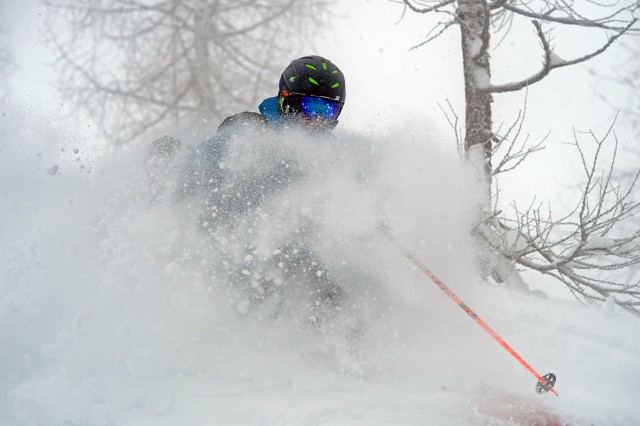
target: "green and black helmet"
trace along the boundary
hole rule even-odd
[[[300,58],[293,61],[284,71],[280,79],[278,99],[278,110],[283,116],[298,115],[309,119],[335,122],[343,107],[346,94],[345,81],[341,70],[330,61],[322,57],[313,55]]]

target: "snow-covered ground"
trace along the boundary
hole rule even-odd
[[[468,233],[482,189],[471,170],[436,142],[388,135],[362,137],[338,132],[334,140],[312,140],[297,135],[278,141],[249,137],[236,141],[236,176],[292,158],[304,177],[269,198],[261,212],[227,233],[211,235],[196,202],[175,197],[183,157],[149,159],[146,147],[128,147],[101,153],[85,141],[31,127],[12,111],[6,111],[0,144],[0,425],[466,425],[566,424],[577,425],[640,425],[640,321],[610,305],[601,308],[500,288],[479,279],[472,265],[473,249]],[[282,291],[276,309],[272,300],[256,301],[257,285],[245,287],[231,284],[222,254],[238,269],[255,278],[255,258],[269,258],[281,240],[306,221],[315,223],[314,249],[340,279],[347,301],[318,319],[303,292]],[[536,379],[456,306],[376,230],[382,218],[387,220],[398,237],[540,373],[555,372],[559,397],[534,393]]]

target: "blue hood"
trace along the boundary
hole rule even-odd
[[[263,100],[259,106],[259,110],[262,115],[267,119],[268,123],[278,125],[284,124],[285,120],[280,114],[278,110],[278,100],[277,96]]]

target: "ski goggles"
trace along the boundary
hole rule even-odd
[[[332,122],[336,120],[340,114],[342,109],[343,103],[330,99],[293,93],[290,93],[284,100],[284,105],[288,107],[288,111],[301,115],[308,119],[315,120],[319,119],[323,121]]]

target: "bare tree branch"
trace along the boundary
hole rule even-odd
[[[606,51],[617,39],[623,35],[638,21],[634,18],[628,25],[615,35],[610,37],[608,41],[602,47],[591,53],[572,60],[565,60],[561,59],[554,54],[542,29],[540,22],[536,21],[532,21],[542,45],[544,54],[544,62],[541,70],[532,76],[521,81],[502,85],[491,85],[487,87],[480,87],[479,90],[495,93],[501,93],[520,90],[543,79],[554,69],[577,64],[584,62]]]
[[[458,125],[459,121],[459,118],[456,113],[449,100],[446,98],[447,106],[449,107],[449,111],[445,111],[441,104],[438,101],[438,106],[444,115],[448,122],[450,126],[454,132],[456,140],[456,144],[458,148],[458,152],[462,155],[464,154],[464,144],[463,140],[460,135],[460,130]]]
[[[595,145],[595,153],[587,155],[576,133],[573,144],[580,158],[585,180],[578,203],[566,216],[554,219],[550,210],[545,214],[533,203],[523,212],[514,205],[515,219],[492,217],[479,225],[478,232],[490,246],[506,258],[529,269],[552,276],[564,284],[578,299],[590,302],[602,301],[610,297],[621,307],[640,317],[640,278],[630,282],[616,274],[620,271],[640,263],[640,229],[636,228],[630,232],[625,227],[625,223],[640,216],[640,203],[631,199],[631,195],[640,175],[640,168],[634,178],[625,188],[613,179],[614,165],[616,161],[617,141],[612,125],[603,137],[597,137],[591,132],[586,133]],[[599,173],[599,165],[605,161],[600,157],[606,141],[612,139],[614,143],[613,154],[606,169]]]
[[[457,0],[444,0],[437,4],[433,6],[421,8],[418,7],[413,4],[414,2],[410,0],[403,0],[404,4],[408,7],[413,11],[419,13],[425,13],[436,12],[440,9],[453,3]]]
[[[504,6],[509,0],[495,0],[488,5],[489,9],[492,10],[498,9]]]
[[[64,94],[96,118],[107,135],[118,141],[128,141],[164,120],[193,123],[206,119],[218,119],[254,104],[260,99],[275,93],[279,73],[296,54],[314,25],[325,20],[332,0],[322,0],[308,4],[299,0],[188,0],[184,1],[174,0],[48,0],[49,13],[47,22],[51,43],[59,52],[60,85]],[[279,52],[278,59],[274,59],[273,52]],[[257,84],[269,80],[274,84]]]
[[[576,18],[575,8],[571,6],[566,6],[562,8],[557,8],[557,3],[545,11],[536,12],[516,7],[506,2],[501,6],[505,9],[513,13],[545,22],[551,22],[566,25],[578,26],[617,31],[622,31],[627,25],[617,25],[627,19],[618,18],[624,13],[631,13],[637,10],[640,6],[636,3],[617,9],[612,13],[603,17],[593,19],[581,18]],[[552,16],[557,11],[563,12],[566,16]],[[543,4],[548,4],[548,2],[543,2]],[[634,32],[640,31],[636,29]]]
[[[532,154],[546,149],[544,145],[549,135],[549,132],[539,141],[535,145],[527,146],[529,137],[527,135],[524,140],[519,146],[517,143],[520,136],[525,116],[519,112],[517,119],[508,130],[504,136],[495,136],[498,141],[494,147],[494,152],[493,156],[497,157],[497,150],[502,147],[504,141],[511,139],[506,152],[497,164],[493,165],[492,176],[496,176],[502,173],[510,172],[522,164]],[[511,132],[515,130],[515,134],[511,138]],[[497,135],[499,135],[500,129],[498,129]]]
[[[426,40],[412,47],[408,50],[413,50],[418,48],[436,39],[442,35],[446,30],[457,24],[456,20],[453,19],[447,22],[441,22],[429,32],[426,36]],[[436,33],[431,36],[434,32]]]

